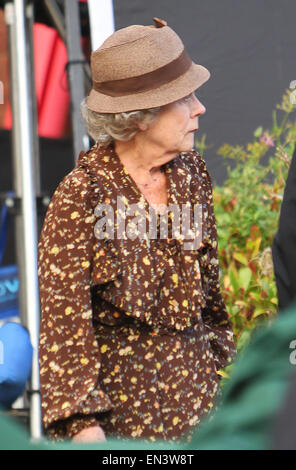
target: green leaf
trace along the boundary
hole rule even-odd
[[[259,127],[255,130],[254,135],[257,139],[258,138],[262,136],[263,130],[262,126]]]
[[[229,276],[231,284],[234,290],[234,292],[237,292],[239,288],[239,284],[236,276],[233,270],[231,269],[229,269]]]
[[[244,289],[246,291],[247,291],[252,277],[252,272],[250,268],[246,267],[239,270],[239,279],[240,283]]]
[[[233,258],[234,258],[244,265],[247,266],[248,264],[248,259],[241,253],[235,253],[233,254]]]
[[[217,373],[219,375],[224,378],[229,378],[229,376],[226,372],[222,370],[218,370]]]
[[[256,308],[252,316],[252,318],[255,318],[259,316],[259,315],[266,314],[266,309],[260,308]]]
[[[272,114],[273,126],[273,127],[272,131],[275,132],[278,128],[276,113],[275,109]]]
[[[240,336],[238,340],[237,347],[238,351],[240,351],[244,348],[246,347],[250,340],[251,336],[251,331],[247,330],[244,330]]]

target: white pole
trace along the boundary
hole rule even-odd
[[[104,41],[108,37],[114,32],[115,28],[113,6],[113,0],[88,0],[89,16],[90,24],[91,40],[92,50],[99,48]]]
[[[30,424],[31,438],[38,439],[42,436],[40,396],[39,392],[40,386],[38,360],[38,349],[40,314],[37,255],[37,220],[36,193],[33,164],[35,148],[33,134],[32,105],[32,97],[30,97],[30,88],[29,79],[30,75],[27,52],[27,46],[29,39],[26,34],[25,17],[25,0],[14,0],[14,3],[7,4],[7,13],[11,13],[10,19],[14,25],[15,36],[13,46],[16,59],[14,66],[14,82],[12,86],[13,90],[17,90],[15,103],[13,120],[20,123],[17,129],[17,139],[19,143],[15,157],[15,163],[18,177],[17,182],[20,187],[15,191],[21,195],[21,207],[24,269],[24,279],[20,279],[24,288],[24,307],[23,317],[28,328],[33,349],[33,356],[31,377]]]

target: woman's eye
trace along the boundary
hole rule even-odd
[[[189,103],[193,100],[194,95],[192,92],[191,94],[186,96],[187,97],[181,98],[182,99],[178,100],[178,103],[182,104],[184,103],[188,104]]]
[[[185,102],[191,102],[193,98],[193,94],[191,94],[187,96],[182,100]]]

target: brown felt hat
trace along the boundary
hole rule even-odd
[[[104,113],[114,113],[158,107],[175,101],[184,97],[193,92],[209,79],[210,73],[204,66],[193,63],[184,48],[184,44],[176,33],[167,25],[165,21],[154,18],[155,26],[148,26],[134,25],[119,30],[113,34],[96,50],[91,55],[91,67],[93,87],[86,101],[88,108],[94,111]]]

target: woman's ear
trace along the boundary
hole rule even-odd
[[[148,124],[144,122],[139,122],[135,121],[135,123],[141,132],[142,131],[146,131],[148,128]]]

